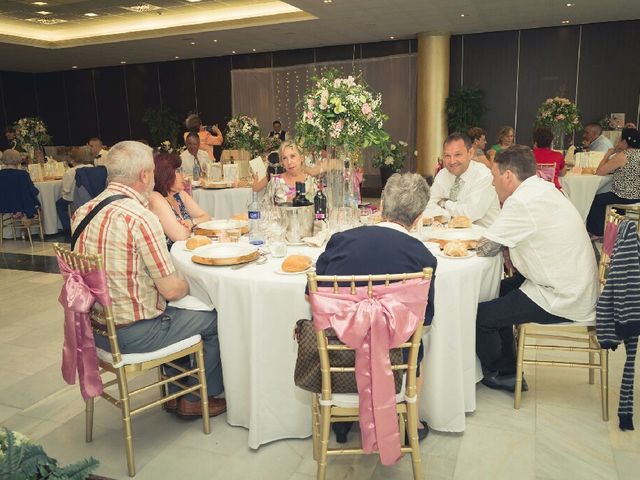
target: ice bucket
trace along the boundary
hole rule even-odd
[[[294,207],[289,204],[284,204],[279,206],[286,230],[285,235],[287,243],[300,243],[304,237],[308,237],[313,235],[314,216],[314,205],[298,207]]]

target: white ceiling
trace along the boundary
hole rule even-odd
[[[37,72],[101,66],[173,60],[178,56],[183,59],[245,53],[358,43],[414,38],[418,32],[449,32],[453,34],[508,30],[562,25],[562,20],[569,20],[571,25],[640,18],[640,0],[333,0],[329,3],[319,0],[287,0],[283,8],[296,7],[287,13],[281,13],[275,5],[283,2],[268,0],[203,0],[194,4],[183,0],[148,0],[147,3],[161,7],[162,16],[155,13],[132,13],[120,7],[143,3],[135,0],[50,0],[46,6],[32,6],[32,0],[0,0],[0,70]],[[169,19],[188,14],[206,20],[211,12],[227,9],[246,9],[248,5],[263,10],[248,13],[231,20],[198,22],[158,29],[157,18]],[[26,22],[25,18],[42,17],[34,12],[41,10],[51,11],[52,15],[42,16],[69,20],[59,25],[42,25]],[[57,43],[31,39],[35,25],[40,38],[52,38],[65,30],[68,34],[66,39]],[[110,23],[114,25],[130,24],[128,32],[103,35]],[[6,36],[8,24],[20,26],[21,36]],[[142,20],[157,22],[153,28],[140,32]],[[273,5],[274,16],[264,12],[265,5]],[[75,42],[96,44],[68,47]],[[99,13],[98,17],[85,17],[86,12]],[[90,34],[99,30],[104,33],[100,37]],[[80,34],[89,30],[89,36]],[[35,43],[43,46],[28,46]]]

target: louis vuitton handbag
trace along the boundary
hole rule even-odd
[[[294,375],[294,384],[300,388],[315,393],[320,393],[322,383],[321,378],[319,353],[317,347],[317,339],[312,320],[306,319],[297,320],[294,336],[298,344],[298,351]],[[331,378],[331,388],[333,393],[358,393],[355,372],[333,372]],[[329,351],[330,363],[332,367],[353,367],[355,363],[355,350],[345,350],[343,351]],[[398,365],[403,363],[402,349],[390,349],[390,359],[392,365]],[[394,370],[395,394],[400,392],[402,385],[403,370]],[[327,328],[326,333],[329,344],[342,344],[333,330]]]

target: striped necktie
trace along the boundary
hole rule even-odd
[[[458,175],[455,180],[450,190],[449,195],[449,200],[453,201],[457,201],[461,188],[464,182]]]

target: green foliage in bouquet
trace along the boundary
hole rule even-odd
[[[38,117],[26,117],[18,120],[13,126],[16,131],[17,148],[24,151],[27,146],[35,148],[49,144],[51,140],[51,136],[47,132],[47,127],[43,120]]]
[[[535,126],[549,128],[557,132],[568,133],[572,133],[581,129],[580,117],[580,113],[576,105],[567,98],[559,97],[547,98],[540,106],[537,111]]]
[[[265,142],[261,134],[260,126],[255,118],[244,115],[237,115],[230,120],[227,125],[227,131],[225,135],[225,142],[228,148],[234,149],[245,150],[249,151],[252,156],[262,153],[265,148]]]
[[[394,172],[400,171],[404,165],[407,155],[407,143],[403,141],[399,141],[395,143],[389,142],[381,145],[373,161],[372,166],[379,168],[387,168]]]

